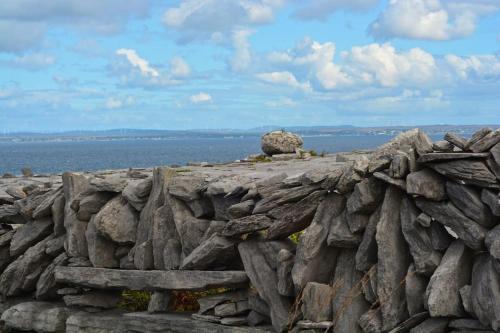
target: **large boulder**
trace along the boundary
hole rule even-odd
[[[301,148],[303,144],[302,138],[294,133],[282,131],[275,131],[264,134],[261,139],[261,147],[264,153],[270,155],[290,153],[294,153],[297,148]]]

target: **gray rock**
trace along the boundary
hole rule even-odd
[[[62,266],[66,265],[68,261],[68,257],[66,253],[62,253],[52,261],[52,262],[43,272],[37,282],[36,287],[36,293],[35,295],[37,300],[51,300],[57,298],[57,290],[59,287],[55,281],[54,273],[55,267]]]
[[[436,221],[433,221],[428,229],[429,231],[429,235],[433,249],[443,252],[446,250],[454,239],[447,231],[444,226],[440,223]]]
[[[428,228],[431,226],[432,218],[426,214],[424,213],[420,213],[417,217],[417,222],[423,227]]]
[[[429,163],[428,165],[433,169],[439,173],[454,180],[461,181],[466,184],[476,185],[476,186],[497,188],[498,186],[496,178],[482,161],[468,160],[456,160],[438,163]]]
[[[191,319],[198,320],[212,323],[216,323],[220,324],[220,322],[221,318],[216,316],[210,315],[201,315],[197,313],[195,313],[191,315]]]
[[[469,150],[471,146],[478,142],[489,134],[492,133],[493,130],[490,128],[484,127],[486,128],[482,128],[475,132],[467,142],[467,143],[465,147],[466,150]]]
[[[468,144],[468,148],[472,151],[477,153],[479,152],[483,152],[487,151],[498,143],[500,142],[500,130],[496,130],[489,133],[480,139],[476,142],[472,144]]]
[[[399,188],[404,191],[406,191],[406,181],[402,179],[399,179],[393,178],[388,175],[384,172],[377,172],[373,173],[374,177],[387,183],[388,184],[395,186]]]
[[[450,202],[433,202],[417,198],[416,203],[419,209],[431,216],[439,222],[453,230],[457,234],[459,238],[463,240],[468,247],[477,250],[482,249],[487,230],[467,217],[457,208]]]
[[[408,270],[405,281],[405,289],[407,305],[408,312],[410,316],[420,313],[425,311],[426,302],[425,295],[426,288],[428,284],[428,278],[418,274],[415,269],[414,264],[411,264]]]
[[[66,283],[89,288],[104,289],[154,290],[158,291],[179,290],[201,290],[220,287],[231,288],[245,287],[248,283],[248,278],[245,272],[239,271],[180,271],[176,270],[166,271],[152,271],[122,270],[99,268],[75,267],[57,267],[55,273],[56,282]]]
[[[446,199],[446,193],[445,182],[441,176],[432,170],[427,168],[422,170],[415,172],[409,174],[406,180],[407,193],[424,197],[431,200],[440,201]]]
[[[330,246],[342,248],[355,248],[360,244],[362,236],[361,234],[355,234],[350,231],[347,220],[347,212],[345,211],[338,216],[334,217],[330,225],[330,228],[327,240],[327,244]]]
[[[101,209],[114,195],[114,193],[106,192],[94,192],[89,194],[85,193],[82,193],[75,198],[71,203],[71,208],[77,212],[77,218],[82,221],[89,221],[92,215],[98,213]]]
[[[252,214],[266,213],[276,207],[280,206],[284,204],[293,202],[297,202],[301,200],[319,188],[319,185],[315,184],[311,185],[301,186],[289,189],[283,189],[275,191],[273,194],[257,202],[253,211]]]
[[[447,161],[459,160],[472,159],[483,159],[487,158],[489,154],[485,153],[476,153],[454,152],[447,153],[432,153],[424,154],[419,157],[417,161],[420,163],[440,162]]]
[[[246,319],[249,326],[254,327],[256,326],[265,324],[270,323],[270,321],[269,317],[263,315],[253,310],[249,312]]]
[[[217,234],[214,234],[195,249],[186,257],[184,259],[180,268],[183,270],[200,270],[229,268],[234,267],[237,256],[236,245],[236,241]]]
[[[147,308],[148,313],[164,313],[168,312],[169,306],[172,296],[170,292],[157,292],[159,291],[151,293],[151,298],[148,304],[148,310]]]
[[[390,331],[388,332],[391,333],[400,333],[407,332],[414,327],[418,325],[427,319],[429,316],[428,312],[422,312],[412,316],[406,320]]]
[[[90,262],[88,258],[82,257],[70,257],[68,261],[68,266],[71,267],[92,267],[92,263]]]
[[[232,302],[228,302],[214,306],[214,315],[216,316],[223,317],[227,317],[236,316],[247,312],[250,310],[248,304],[248,300],[239,300],[241,301]]]
[[[330,190],[330,191],[335,189],[339,181],[343,174],[343,168],[339,168],[332,171],[327,175],[326,179],[322,182],[321,187],[321,188],[326,190]]]
[[[109,309],[116,308],[120,300],[119,294],[113,292],[103,291],[92,291],[81,295],[67,295],[63,297],[63,301],[67,306],[92,307],[104,309]]]
[[[277,288],[279,293],[284,296],[295,296],[294,286],[291,273],[294,263],[294,254],[289,251],[285,249],[279,251],[277,258],[277,269],[278,283]]]
[[[288,314],[291,307],[291,300],[279,294],[276,288],[278,282],[278,278],[275,269],[272,268],[274,264],[268,261],[267,257],[271,257],[276,258],[276,253],[269,252],[273,242],[263,242],[256,240],[251,240],[239,244],[238,247],[245,269],[253,286],[255,287],[261,297],[269,304],[271,320],[274,328],[277,332],[283,332],[287,330]],[[284,243],[278,242],[273,243],[277,245]],[[270,243],[266,246],[266,243]]]
[[[94,220],[97,231],[102,235],[112,241],[119,244],[133,244],[136,240],[136,234],[138,222],[137,215],[134,210],[122,197],[118,196],[110,201],[99,211]]]
[[[447,331],[448,324],[449,320],[446,318],[429,318],[417,326],[411,329],[409,333],[446,333]]]
[[[229,220],[230,218],[228,211],[230,207],[240,202],[241,198],[239,197],[227,197],[227,193],[215,195],[210,195],[209,197],[211,201],[213,208],[214,214],[214,219],[219,220]]]
[[[475,330],[485,331],[490,329],[490,326],[481,324],[482,323],[477,320],[473,319],[453,319],[449,322],[448,327],[451,328],[458,330],[458,331]]]
[[[317,208],[322,199],[326,195],[326,191],[317,191],[312,193],[297,203],[291,204],[287,211],[282,214],[277,215],[277,220],[272,223],[269,228],[267,234],[268,239],[282,239],[288,237],[288,236],[304,229],[308,227],[312,221]]]
[[[483,189],[481,195],[481,200],[486,204],[487,204],[491,211],[495,216],[500,216],[500,195],[489,190],[485,189]]]
[[[174,238],[172,238],[167,240],[163,253],[164,266],[165,270],[169,270],[178,269],[181,264],[182,246],[179,240]]]
[[[361,328],[358,324],[358,319],[369,309],[369,305],[366,301],[361,291],[361,281],[364,275],[355,269],[355,250],[351,249],[343,249],[338,257],[334,280],[332,284],[333,294],[329,294],[332,306],[332,313],[334,324],[333,332],[362,332]]]
[[[54,232],[55,236],[60,236],[65,234],[66,230],[64,226],[65,204],[65,198],[64,193],[62,193],[55,198],[53,203],[51,207],[51,211],[52,219],[54,223]]]
[[[441,260],[441,254],[432,248],[432,243],[426,229],[421,226],[417,223],[418,210],[415,206],[412,200],[405,196],[401,203],[401,226],[404,237],[409,247],[410,253],[415,263],[415,269],[417,273],[429,276],[436,270]]]
[[[220,320],[220,324],[230,326],[237,326],[246,325],[247,323],[246,316],[241,316],[237,317],[227,317],[223,318]]]
[[[230,218],[231,219],[235,219],[250,215],[252,212],[255,206],[255,204],[254,200],[247,200],[233,205],[229,207],[227,211]]]
[[[495,144],[490,150],[490,153],[494,161],[498,164],[500,164],[500,143]]]
[[[354,167],[352,164],[347,164],[349,165],[344,166],[342,175],[339,180],[336,186],[337,193],[338,192],[342,194],[346,194],[354,190],[355,185],[362,180],[362,176],[355,172]]]
[[[472,187],[458,184],[454,182],[448,181],[446,184],[446,188],[448,196],[455,206],[461,210],[465,215],[479,224],[487,228],[493,227],[496,223],[494,216],[488,206],[481,201],[481,193]]]
[[[60,333],[65,332],[66,325],[65,324],[67,318],[71,312],[70,310],[56,304],[44,302],[25,302],[16,305],[8,309],[2,314],[1,321],[3,321],[7,327],[17,330],[25,331],[50,332],[55,332]]]
[[[0,205],[0,223],[13,224],[22,224],[26,223],[26,219],[20,214],[20,208],[14,205]]]
[[[365,230],[360,244],[357,251],[355,260],[356,262],[356,269],[360,271],[365,271],[369,270],[372,266],[376,265],[378,260],[377,255],[378,249],[377,245],[376,236],[375,238],[378,223],[380,219],[380,214],[381,208],[379,208],[370,216],[369,221]]]
[[[80,294],[81,292],[81,290],[76,288],[72,288],[66,287],[68,288],[61,288],[57,290],[57,295],[63,295],[61,296],[68,295],[73,295]]]
[[[124,189],[122,193],[123,197],[127,200],[128,203],[138,211],[142,210],[146,204],[149,195],[151,191],[153,182],[152,183],[152,178],[145,178],[147,179],[129,181],[127,185]]]
[[[202,315],[208,313],[212,310],[218,305],[228,302],[232,303],[236,303],[240,301],[248,300],[248,294],[246,290],[240,290],[234,291],[226,292],[218,294],[206,296],[198,299],[198,302],[200,306],[198,313]]]
[[[358,323],[362,329],[364,333],[383,333],[382,324],[382,316],[380,308],[371,309],[366,312],[359,318]]]
[[[499,181],[500,179],[500,164],[498,164],[493,158],[489,158],[486,160],[486,164],[488,167],[496,177]]]
[[[383,330],[391,330],[408,317],[408,313],[406,307],[405,293],[404,288],[401,288],[401,281],[404,281],[409,265],[409,255],[407,245],[402,233],[400,215],[402,194],[401,191],[394,187],[389,187],[386,192],[380,215],[380,220],[377,226],[376,238],[378,249],[378,284],[378,294],[381,306],[381,311],[383,319]]]
[[[489,231],[485,239],[485,244],[491,256],[492,256],[493,264],[498,273],[499,271],[500,273],[500,225],[497,225],[496,227]]]
[[[459,290],[462,303],[464,310],[470,315],[475,316],[473,311],[471,293],[471,285],[465,285]]]
[[[443,152],[452,152],[454,147],[454,144],[450,142],[445,140],[440,140],[442,141],[437,141],[433,143],[433,149],[434,151]]]
[[[492,259],[486,254],[481,254],[475,259],[472,274],[471,297],[473,311],[474,313],[482,324],[490,326],[496,331],[500,328],[500,314],[498,310],[500,307],[500,278],[494,267]]]
[[[170,204],[166,204],[157,209],[154,216],[151,233],[151,237],[153,249],[154,267],[156,269],[165,269],[165,255],[171,255],[165,251],[168,240],[174,239],[180,242],[176,227],[172,210]]]
[[[214,234],[221,234],[225,227],[228,222],[226,221],[222,221],[212,220],[214,221],[210,221],[209,225],[203,236],[201,240],[201,243],[208,239],[209,238]]]
[[[127,185],[127,180],[123,178],[118,174],[111,174],[113,175],[103,177],[99,176],[100,177],[92,177],[90,180],[91,188],[96,191],[103,192],[108,192],[121,193]]]
[[[248,296],[249,306],[251,310],[261,314],[267,317],[271,316],[270,315],[270,309],[268,305],[259,295],[255,290],[251,290],[248,294]]]
[[[367,302],[368,302],[372,305],[376,303],[378,298],[377,291],[377,276],[376,266],[373,266],[365,275],[361,281],[363,294]]]
[[[136,245],[134,253],[134,258],[133,262],[135,267],[140,270],[150,270],[154,269],[153,245],[151,240],[148,240],[140,244]]]
[[[31,193],[28,197],[18,200],[14,202],[14,206],[17,206],[21,215],[27,220],[34,219],[33,214],[37,207],[39,207],[50,193],[48,189],[37,189]]]
[[[168,186],[168,191],[170,195],[175,197],[185,202],[190,202],[201,199],[202,193],[206,190],[208,183],[203,177],[196,175],[190,175],[179,175],[173,178],[170,182]]]
[[[383,197],[384,187],[382,182],[374,177],[370,177],[356,184],[353,192],[347,201],[347,211],[352,214],[353,213],[357,213],[370,214],[377,208]]]
[[[5,189],[5,193],[6,193],[16,200],[23,199],[27,197],[27,194],[24,192],[22,187],[20,186],[9,186]]]
[[[250,233],[269,228],[273,222],[270,218],[263,214],[256,214],[235,219],[231,220],[225,224],[225,226],[221,233],[221,235],[229,237],[240,236],[244,234]]]
[[[391,163],[389,171],[389,175],[394,178],[404,178],[409,172],[409,160],[406,154],[402,153],[403,154],[398,154],[394,155]]]
[[[457,240],[453,242],[446,252],[439,266],[432,276],[426,291],[426,295],[429,313],[433,317],[459,317],[465,314],[460,296],[460,288],[469,283],[471,276],[471,264],[472,266],[471,254],[462,241]]]
[[[314,322],[328,321],[332,321],[332,308],[331,299],[335,296],[335,291],[331,286],[314,282],[308,282],[302,291],[301,302],[301,309],[304,319]]]
[[[17,296],[26,293],[31,292],[35,290],[37,281],[39,277],[45,269],[51,263],[52,258],[45,253],[45,248],[47,243],[52,237],[51,235],[30,248],[21,256],[14,261],[5,269],[0,277],[0,293],[5,296]]]
[[[264,153],[268,155],[282,154],[291,153],[295,153],[297,149],[302,147],[303,141],[301,137],[296,134],[290,132],[280,131],[272,131],[274,132],[269,132],[263,135],[261,139],[261,148]]]
[[[85,234],[88,246],[88,252],[90,261],[94,267],[109,268],[115,268],[119,267],[119,263],[114,254],[117,247],[117,244],[104,237],[99,234],[95,224],[95,214],[88,224],[87,229]]]
[[[465,148],[467,144],[467,140],[464,138],[452,133],[446,133],[444,137],[444,139],[462,150],[465,150]]]
[[[55,200],[62,195],[63,195],[63,191],[61,186],[60,188],[53,190],[48,193],[47,194],[44,199],[36,208],[33,212],[33,218],[35,219],[39,219],[53,215],[52,214],[52,207],[54,203]]]
[[[41,220],[33,220],[23,225],[17,229],[11,240],[10,245],[10,255],[13,257],[17,257],[22,254],[30,247],[42,240],[46,237],[52,233],[53,228],[53,224],[51,218],[46,218]]]
[[[346,216],[348,227],[350,231],[354,234],[362,232],[366,227],[369,223],[370,215],[356,213],[350,214],[348,213]]]

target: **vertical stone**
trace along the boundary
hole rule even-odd
[[[111,241],[98,234],[95,224],[95,215],[93,215],[90,220],[87,227],[86,233],[85,233],[88,246],[89,259],[94,267],[105,268],[114,268],[119,267],[119,262],[115,259],[114,255],[117,245]]]

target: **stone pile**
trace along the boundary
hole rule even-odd
[[[255,176],[253,164],[245,165],[246,172],[232,172],[229,167],[213,173],[155,167],[151,175],[140,173],[101,175],[63,174],[61,186],[29,186],[8,188],[0,203],[0,290],[5,302],[0,303],[1,321],[6,329],[46,332],[186,332],[200,330],[215,332],[380,332],[500,332],[500,130],[482,129],[467,140],[449,132],[442,141],[432,142],[423,131],[416,129],[402,134],[372,153],[327,169],[313,168],[298,174],[278,173]],[[189,317],[166,314],[172,290],[199,291],[222,287],[224,292],[199,299],[200,310]],[[120,290],[145,290],[153,292],[147,313],[124,313],[116,310]],[[297,244],[290,239],[299,235]]]

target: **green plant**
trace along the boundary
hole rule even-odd
[[[264,155],[259,155],[254,158],[255,163],[256,162],[259,163],[263,163],[272,162],[272,161],[268,156]]]
[[[314,150],[310,150],[309,153],[311,156],[318,156],[318,153]]]
[[[289,240],[290,238],[294,243],[298,243],[300,236],[301,235],[303,234],[303,231],[298,231],[300,232],[297,232],[289,236]]]
[[[146,311],[148,307],[149,302],[151,298],[151,293],[146,291],[136,291],[126,290],[121,293],[121,300],[118,305],[118,309],[119,308],[123,310],[135,312],[140,311]]]

